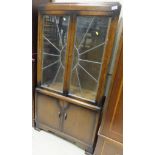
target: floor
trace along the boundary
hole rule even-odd
[[[85,154],[84,150],[81,149],[73,144],[54,135],[43,131],[40,131],[40,132],[33,129],[32,130],[32,155],[85,155]]]

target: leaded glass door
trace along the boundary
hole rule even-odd
[[[78,16],[77,18],[76,35],[74,45],[74,54],[73,58],[72,69],[70,87],[70,95],[76,96],[84,98],[88,100],[92,100],[94,103],[95,99],[100,75],[100,71],[102,66],[104,47],[107,41],[106,38],[107,31],[108,27],[109,19],[108,17],[88,16]]]
[[[44,87],[50,88],[50,89],[62,92],[63,90],[63,80],[65,65],[65,58],[67,41],[68,31],[69,20],[69,16],[58,16],[48,15],[44,15],[43,18],[43,38],[42,59],[43,57],[42,66],[42,78],[41,85]]]
[[[95,103],[97,100],[97,96],[99,93],[98,89],[100,85],[99,82],[102,76],[101,71],[104,66],[104,62],[105,49],[107,45],[109,28],[111,24],[111,18],[108,16],[94,16],[88,15],[80,16],[73,14],[68,13],[67,15],[62,15],[44,14],[39,16],[39,19],[42,26],[39,27],[40,36],[39,41],[39,50],[41,59],[38,64],[39,72],[38,80],[41,87],[56,92],[58,92],[64,95],[92,103]]]

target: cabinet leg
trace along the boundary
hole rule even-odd
[[[89,148],[85,150],[85,154],[88,155],[93,155],[94,150],[93,147],[89,147]]]
[[[40,132],[42,130],[36,127],[34,128],[35,130]]]
[[[40,132],[41,130],[38,125],[36,121],[35,120],[35,124],[34,129]]]
[[[92,153],[85,151],[85,155],[94,155]]]

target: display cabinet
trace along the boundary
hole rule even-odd
[[[35,109],[35,118],[36,128],[52,132],[77,144],[88,152],[92,153],[94,148],[95,140],[96,135],[100,121],[100,111],[101,111],[104,99],[104,90],[108,65],[111,55],[114,39],[117,24],[121,7],[119,3],[109,2],[107,3],[90,4],[66,3],[48,3],[50,4],[40,6],[38,20],[38,46],[37,79],[37,83]]]

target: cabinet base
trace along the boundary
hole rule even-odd
[[[35,114],[35,124],[37,129],[41,129],[47,132],[51,132],[62,138],[71,142],[81,148],[87,152],[87,154],[93,154],[94,148],[94,141],[98,127],[100,112],[100,108],[96,106],[89,105],[86,103],[82,102],[82,103],[64,96],[58,95],[59,94],[49,92],[38,88],[36,91]]]
[[[38,125],[38,122],[35,129],[38,131],[42,130],[51,134],[53,134],[66,140],[74,144],[82,149],[86,151],[87,155],[92,155],[92,150],[94,149],[90,145],[83,142],[77,139],[62,132],[57,130],[55,130],[43,124],[39,123]]]
[[[42,130],[40,128],[34,127],[35,130],[40,132]]]
[[[35,121],[34,122],[34,128],[35,130],[40,132],[41,130],[39,127],[38,123]]]
[[[92,153],[85,151],[85,155],[94,155]]]

